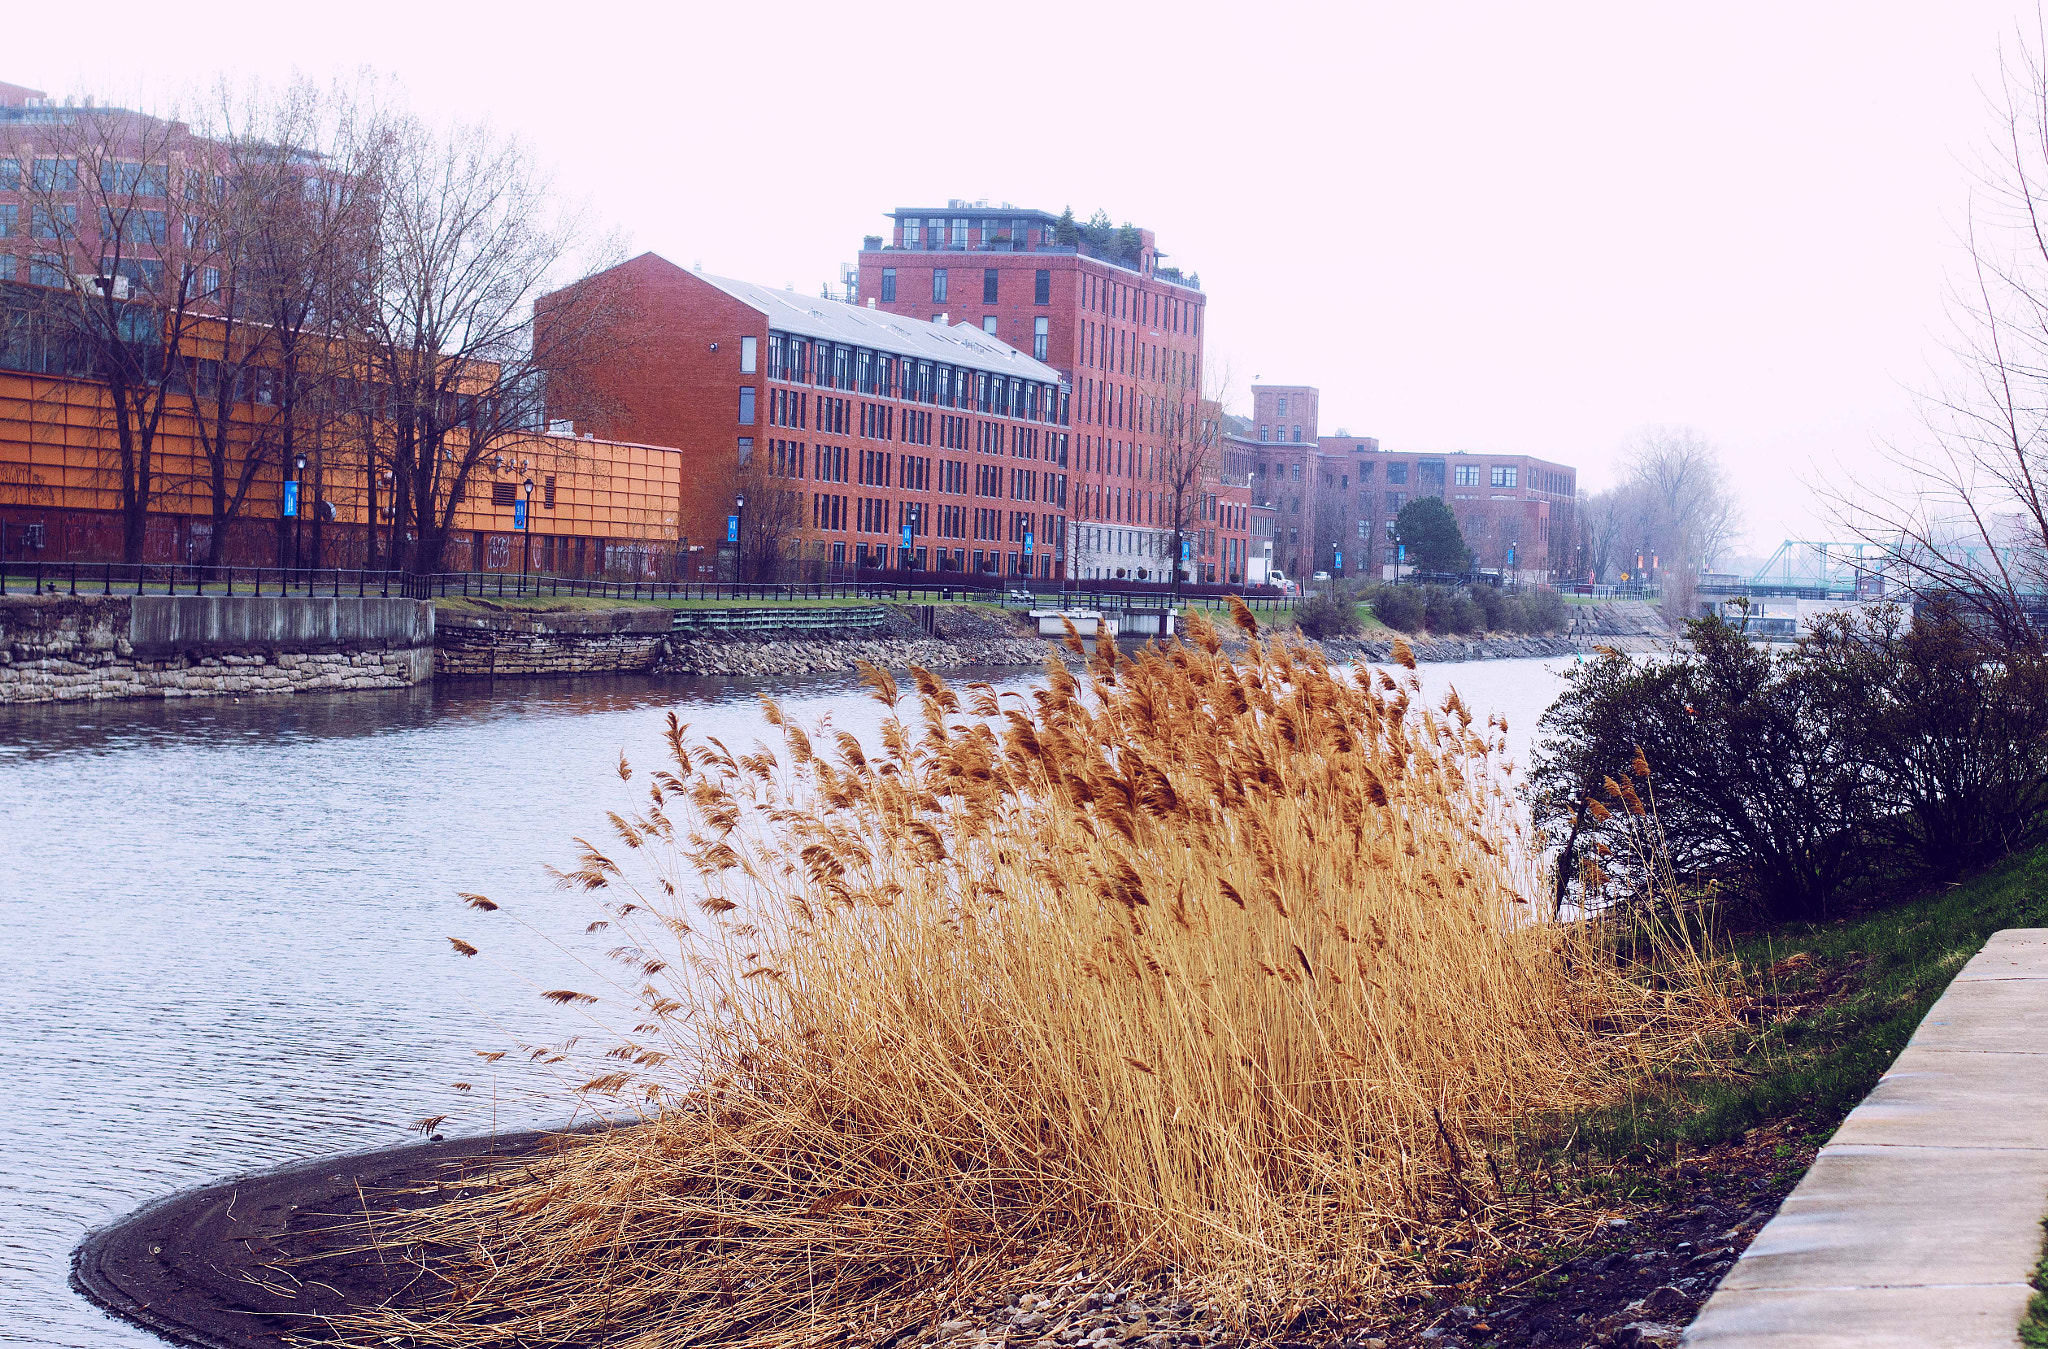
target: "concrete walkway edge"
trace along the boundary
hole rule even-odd
[[[2048,1213],[2048,929],[2012,929],[1996,933],[1957,975],[1870,1095],[1850,1113],[1792,1194],[1732,1268],[1681,1341],[1694,1349],[2012,1349],[2030,1296],[2029,1274],[2042,1253],[2042,1216]]]

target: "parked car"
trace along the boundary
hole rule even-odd
[[[1318,570],[1312,574],[1312,581],[1325,582],[1331,580],[1331,575],[1328,571]]]

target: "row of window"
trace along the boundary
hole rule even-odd
[[[795,384],[811,384],[911,402],[973,410],[1022,420],[1064,424],[1068,416],[1067,391],[1060,386],[955,367],[942,362],[923,361],[822,340],[817,341],[770,332],[768,378]],[[753,373],[743,343],[742,373]]]
[[[1082,309],[1118,319],[1200,336],[1201,308],[1190,301],[1091,274],[1083,277]]]
[[[901,217],[899,246],[909,249],[952,247],[962,249],[970,248],[970,233],[974,235],[974,243],[981,247],[1045,244],[1051,240],[1051,229],[1041,223],[1014,218],[1008,220],[986,217]]]
[[[26,179],[31,191],[48,192],[78,191],[81,178],[77,159],[52,157],[32,159],[26,175],[18,158],[0,158],[0,191],[19,191]],[[101,191],[142,198],[170,198],[170,168],[164,164],[106,160],[99,165],[98,176]],[[225,179],[221,176],[188,169],[182,175],[184,194],[187,200],[202,200],[210,181],[216,200],[225,193]]]
[[[1479,464],[1456,464],[1454,468],[1454,484],[1458,486],[1480,486],[1482,472],[1487,470],[1487,466]],[[1497,488],[1512,488],[1518,486],[1518,468],[1514,466],[1503,466],[1498,465],[1490,467],[1490,486]]]
[[[1110,328],[1085,318],[1081,323],[1081,364],[1113,373],[1134,373],[1141,379],[1189,384],[1190,352],[1157,344],[1138,341],[1133,331]]]
[[[1193,411],[1191,407],[1160,395],[1146,394],[1111,381],[1083,379],[1082,422],[1155,434],[1167,434],[1192,425]]]
[[[850,464],[854,482],[860,485],[921,492],[936,490],[939,494],[968,495],[970,465],[967,461],[938,460],[937,489],[933,488],[933,457],[826,445],[812,446],[807,443],[773,438],[767,442],[765,468],[772,476],[846,483]],[[972,494],[997,499],[1038,500],[1065,508],[1068,475],[1014,468],[994,464],[972,464]],[[740,440],[739,458],[742,466],[751,463],[754,446],[751,437]]]
[[[986,267],[983,272],[982,299],[983,304],[1000,304],[1001,279],[1004,269]],[[936,268],[931,273],[931,299],[934,304],[948,303],[950,287],[949,268]],[[1050,304],[1051,274],[1050,269],[1037,269],[1034,277],[1033,304],[1046,305]],[[895,303],[898,297],[898,281],[896,268],[883,268],[881,280],[881,303]]]

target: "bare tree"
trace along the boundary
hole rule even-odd
[[[745,583],[772,583],[794,578],[802,569],[803,560],[797,553],[798,534],[803,524],[805,493],[790,485],[798,480],[794,462],[775,463],[773,449],[757,449],[742,463],[735,454],[727,474],[727,500],[744,500],[738,543],[734,550],[735,580]],[[793,443],[786,453],[797,453]]]
[[[1160,443],[1153,468],[1159,503],[1154,525],[1169,537],[1169,567],[1176,599],[1184,580],[1194,576],[1193,536],[1215,515],[1222,464],[1222,445],[1225,429],[1222,408],[1231,393],[1228,371],[1212,370],[1205,375],[1190,360],[1184,367],[1175,360],[1140,388],[1153,399]]]
[[[1713,445],[1687,428],[1652,427],[1637,433],[1623,449],[1626,477],[1615,504],[1620,520],[1615,544],[1628,562],[1642,555],[1644,568],[1654,566],[1662,584],[1666,609],[1689,612],[1701,573],[1712,568],[1741,535],[1740,511]]]
[[[40,286],[36,318],[57,342],[76,353],[78,370],[103,385],[113,442],[105,459],[121,501],[123,561],[138,563],[145,557],[148,516],[167,484],[160,439],[179,396],[174,378],[206,326],[204,246],[188,242],[178,197],[196,169],[203,173],[203,154],[186,127],[174,120],[113,108],[87,108],[15,128],[4,151],[26,167],[23,187],[30,213],[30,283]]]
[[[370,144],[357,132],[353,99],[299,85],[238,96],[224,89],[213,126],[205,127],[184,182],[185,244],[201,284],[200,302],[209,321],[199,353],[187,358],[177,371],[199,450],[198,473],[213,516],[207,561],[220,563],[233,523],[244,515],[257,481],[274,465],[279,479],[303,452],[312,462],[311,488],[300,508],[312,520],[312,565],[321,565],[324,526],[332,509],[323,488],[337,398],[336,378],[347,365],[336,326],[372,242],[373,215],[363,154]],[[281,551],[288,520],[280,513],[276,523]]]
[[[297,460],[307,460],[302,513],[310,517],[313,567],[323,565],[326,524],[338,516],[329,489],[331,456],[354,461],[332,467],[361,471],[368,519],[374,527],[376,437],[349,440],[343,434],[359,386],[350,377],[357,363],[344,324],[361,306],[366,260],[378,256],[378,196],[387,123],[346,87],[324,92],[304,83],[240,102],[224,97],[221,142],[227,154],[222,241],[239,277],[248,322],[262,333],[274,409],[252,453],[297,471]]]
[[[2043,599],[2048,596],[2048,479],[2038,461],[2048,430],[2048,63],[2043,63],[2048,44],[2037,15],[2036,27],[2001,52],[2000,80],[1989,96],[1996,129],[1969,200],[1966,233],[1970,263],[1950,295],[1952,375],[1921,398],[1925,437],[1918,445],[1891,448],[1886,455],[1899,480],[1886,490],[1874,490],[1867,471],[1856,475],[1855,487],[1823,487],[1838,523],[1881,553],[1891,577],[1920,594],[1941,594],[1998,632],[2013,650],[2037,653],[2048,643]]]
[[[399,119],[384,132],[373,190],[379,223],[350,319],[351,351],[364,370],[365,395],[378,407],[365,457],[383,456],[392,473],[395,542],[403,569],[417,575],[439,571],[457,512],[479,471],[502,457],[502,450],[545,425],[545,378],[569,379],[603,360],[609,287],[589,277],[610,259],[591,258],[580,220],[553,212],[548,187],[521,143],[476,125],[438,134],[415,120]],[[543,322],[535,322],[535,300],[583,276],[551,301]]]
[[[1616,487],[1594,494],[1581,493],[1578,513],[1582,546],[1587,569],[1593,580],[1604,583],[1609,580],[1621,554],[1621,538],[1635,509],[1626,488]]]

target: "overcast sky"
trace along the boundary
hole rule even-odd
[[[176,97],[220,75],[325,78],[365,68],[399,81],[428,116],[484,118],[530,139],[565,195],[625,231],[631,246],[726,274],[816,291],[893,207],[981,198],[1144,224],[1209,293],[1209,343],[1240,395],[1254,379],[1319,385],[1326,433],[1340,426],[1396,449],[1529,452],[1577,465],[1587,488],[1612,482],[1626,437],[1649,423],[1690,425],[1717,444],[1742,492],[1753,550],[1820,530],[1803,480],[1865,468],[1879,444],[1915,436],[1911,395],[1942,356],[1944,301],[1973,168],[1992,125],[1983,96],[2027,6],[2007,0],[1568,4],[942,4],[498,4],[376,0],[303,8],[220,0],[198,13],[112,0],[80,19],[47,6],[14,19],[0,80],[131,103]]]

